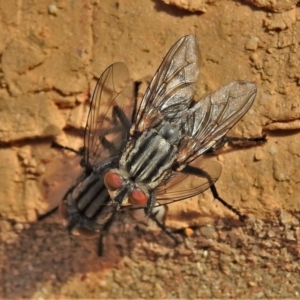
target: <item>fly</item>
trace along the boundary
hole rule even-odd
[[[112,221],[117,212],[141,208],[145,210],[145,214],[155,220],[158,212],[157,207],[195,196],[210,188],[214,197],[242,219],[245,217],[219,196],[214,184],[221,175],[221,165],[215,161],[205,162],[196,165],[194,161],[205,153],[221,147],[231,139],[225,135],[244,115],[249,110],[256,96],[256,87],[254,83],[245,81],[235,81],[223,86],[212,94],[207,95],[195,103],[194,97],[199,74],[199,66],[200,54],[196,37],[192,35],[183,37],[171,47],[149,85],[138,108],[127,68],[123,63],[116,63],[108,67],[103,73],[97,83],[92,98],[84,136],[83,173],[74,186],[69,189],[60,205],[60,211],[70,232],[88,235],[102,234]],[[193,187],[183,190],[178,183],[183,184],[193,181]],[[246,140],[262,141],[263,137]]]
[[[197,102],[193,101],[199,74],[199,64],[200,54],[196,38],[192,34],[182,38],[170,49],[153,78],[132,121],[132,125],[123,148],[121,149],[118,161],[111,163],[110,168],[99,166],[97,171],[104,174],[104,183],[108,190],[112,200],[113,205],[119,209],[126,205],[145,208],[146,214],[151,217],[154,207],[157,203],[166,204],[196,196],[210,187],[213,194],[217,199],[243,219],[242,215],[230,205],[220,198],[214,185],[221,173],[221,165],[213,161],[200,165],[194,166],[193,161],[206,152],[220,147],[231,138],[225,138],[226,134],[250,108],[255,98],[257,89],[255,83],[244,81],[235,81],[223,86],[215,92],[204,97]],[[178,182],[182,183],[192,180],[194,187],[189,189],[181,190],[178,186]]]

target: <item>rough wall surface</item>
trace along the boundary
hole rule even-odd
[[[296,1],[204,1],[118,0],[114,1],[70,0],[52,2],[41,0],[14,1],[0,1],[0,169],[1,275],[0,298],[11,298],[230,298],[300,297],[299,271],[300,239],[299,219],[300,215],[300,67],[300,11]],[[82,146],[82,132],[86,121],[89,94],[102,71],[113,62],[120,61],[126,63],[134,80],[149,81],[169,48],[181,37],[193,33],[199,40],[202,60],[199,96],[224,84],[237,79],[257,82],[258,92],[254,105],[246,115],[230,132],[235,136],[260,136],[264,131],[268,137],[267,143],[254,147],[227,147],[211,159],[216,159],[223,164],[223,172],[216,185],[221,196],[250,217],[246,224],[242,224],[207,192],[195,198],[170,205],[167,224],[176,228],[186,228],[184,242],[176,248],[162,232],[150,232],[145,228],[138,228],[130,221],[116,222],[106,240],[104,257],[96,257],[96,240],[69,238],[56,214],[38,223],[37,218],[57,205],[80,171],[78,157],[70,153],[51,148],[52,140],[76,149]]]

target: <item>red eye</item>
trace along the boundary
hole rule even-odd
[[[146,205],[148,201],[148,197],[142,191],[138,190],[133,190],[129,196],[129,200],[130,204],[137,206],[142,206]]]
[[[117,190],[117,189],[121,188],[122,184],[122,178],[118,175],[112,172],[107,172],[104,177],[104,181],[105,185],[106,186],[108,190],[113,191]]]

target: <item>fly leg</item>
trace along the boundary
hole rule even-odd
[[[55,207],[49,211],[42,215],[38,216],[37,220],[40,221],[41,221],[52,215],[58,211],[58,206]]]
[[[132,115],[131,120],[132,125],[135,121],[137,116],[138,106],[138,91],[140,86],[142,82],[136,81],[134,86],[134,102]]]
[[[51,147],[59,149],[66,150],[70,151],[80,156],[83,156],[84,154],[85,149],[84,147],[80,147],[79,150],[76,150],[70,147],[61,145],[53,141]],[[83,157],[80,162],[80,165],[83,167],[85,167],[91,171],[92,170],[91,166],[88,165],[86,161],[85,161]]]
[[[230,143],[232,144],[236,142],[241,144],[246,143],[260,143],[265,142],[267,141],[266,136],[264,133],[262,136],[249,138],[241,137],[237,137],[223,136],[214,146],[209,149],[208,149],[206,153],[212,153],[222,148],[225,144]]]
[[[149,200],[148,201],[147,206],[145,209],[145,214],[152,220],[156,223],[158,227],[174,240],[176,246],[177,244],[178,246],[179,242],[176,238],[166,227],[163,223],[158,220],[157,216],[159,212],[159,209],[155,209],[156,199],[156,194],[155,190],[154,190],[150,192]],[[166,211],[166,207],[164,205],[165,209]]]
[[[78,155],[82,156],[84,151],[84,148],[82,147],[78,150],[76,150],[70,147],[64,146],[59,144],[54,141],[53,140],[51,147],[59,149],[67,150],[72,152]]]
[[[124,131],[124,127],[126,132],[129,132],[131,126],[131,122],[127,117],[121,108],[117,105],[113,107],[113,111],[112,114],[114,126],[112,128],[105,130],[101,136],[99,137],[101,143],[103,147],[109,151],[111,155],[115,155],[118,149],[116,147],[113,142],[110,142],[106,137],[107,135],[120,132],[120,131]],[[127,136],[125,135],[123,143],[125,144],[126,140],[127,140]]]
[[[215,184],[212,184],[210,187],[210,189],[213,195],[213,197],[223,204],[223,205],[237,215],[242,222],[246,220],[246,215],[242,214],[235,208],[220,197],[215,186]]]
[[[164,232],[174,241],[176,247],[179,243],[180,243],[178,239],[174,236],[172,232],[170,232],[167,228],[162,222],[158,220],[157,216],[159,212],[159,210],[155,210],[157,211],[153,212],[149,215],[150,219],[154,221],[159,228]]]
[[[127,117],[126,115],[121,108],[117,105],[116,104],[113,108],[113,119],[116,124],[117,120],[117,119],[125,129],[127,131],[129,131],[131,126],[131,122]]]
[[[115,219],[116,213],[118,211],[115,211],[109,219],[104,225],[100,232],[100,234],[98,240],[97,252],[98,256],[103,256],[104,250],[104,238],[108,232]]]
[[[236,137],[224,136],[222,140],[223,140],[224,143],[237,142],[254,142],[258,143],[260,142],[264,142],[268,139],[266,139],[266,134],[263,135],[258,137],[244,138],[246,137]]]
[[[156,191],[154,190],[150,192],[149,198],[147,203],[147,207],[145,209],[145,213],[147,216],[151,216],[152,212],[153,214],[153,209],[155,205],[156,199]]]
[[[227,208],[238,216],[241,221],[244,221],[246,218],[246,216],[242,214],[235,208],[220,197],[214,184],[209,174],[206,172],[198,168],[191,166],[186,166],[182,171],[182,173],[190,175],[198,176],[199,177],[206,178],[210,184],[210,189],[213,195],[213,197],[221,203]]]
[[[112,155],[117,152],[117,149],[113,143],[108,140],[105,136],[102,136],[100,139],[100,141],[103,147],[109,151],[111,155]]]
[[[134,99],[133,110],[131,118],[131,120],[129,119],[128,118],[122,109],[117,105],[114,106],[112,111],[114,123],[117,124],[118,124],[118,120],[120,122],[124,129],[125,128],[129,133],[130,127],[131,129],[132,124],[135,120],[137,112],[138,100],[138,90],[141,83],[142,82],[135,82],[134,93]]]

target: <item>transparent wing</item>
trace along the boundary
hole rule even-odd
[[[200,55],[198,43],[194,35],[189,35],[182,38],[174,44],[165,57],[145,93],[135,119],[133,126],[132,131],[136,132],[140,132],[152,126],[157,123],[162,119],[173,122],[181,122],[181,114],[189,108],[195,91],[195,84],[199,76],[199,63]]]
[[[158,187],[156,199],[161,205],[169,204],[174,202],[179,201],[193,197],[202,193],[218,180],[221,174],[222,168],[218,162],[214,161],[208,161],[204,160],[199,164],[194,164],[194,166],[200,171],[189,175],[181,173],[175,173],[175,177],[169,181],[165,185]]]
[[[202,158],[200,162],[194,162],[192,165],[200,171],[193,174],[184,174],[180,172],[174,173],[172,178],[163,185],[158,187],[156,193],[156,202],[155,207],[164,206],[164,205],[194,197],[202,193],[206,190],[219,179],[222,170],[222,166],[218,162],[211,160],[203,160]],[[119,211],[127,212],[125,211],[144,210],[147,206],[147,205],[140,207],[133,206],[129,204],[121,207]]]
[[[241,81],[235,81],[221,87],[215,92],[204,97],[192,107],[186,115],[185,118],[184,128],[185,136],[180,145],[179,154],[177,161],[179,165],[187,165],[214,145],[242,118],[252,105],[256,95],[257,90],[255,84],[251,82]]]
[[[129,130],[130,124],[133,101],[133,86],[130,81],[127,67],[122,63],[115,63],[108,67],[103,73],[99,79],[95,88],[90,105],[89,113],[85,130],[84,141],[84,145],[85,151],[84,156],[84,160],[88,165],[93,166],[110,157],[117,155],[120,148]]]

